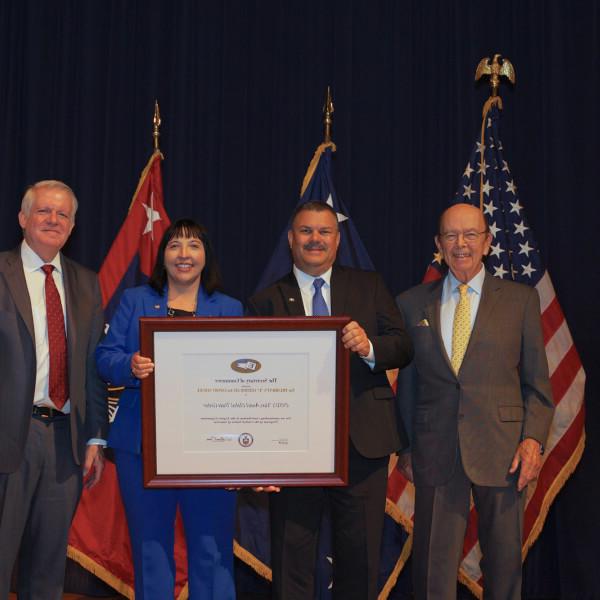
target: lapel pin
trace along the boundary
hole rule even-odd
[[[156,309],[160,309],[160,305],[159,304],[155,304],[154,307]]]
[[[291,297],[287,299],[289,300],[287,301],[291,302],[295,302],[295,299],[292,297]]]

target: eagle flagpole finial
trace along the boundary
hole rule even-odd
[[[476,70],[475,79],[477,81],[484,75],[490,75],[491,97],[497,97],[500,84],[500,78],[504,75],[514,86],[515,82],[515,71],[513,65],[507,58],[503,58],[501,54],[494,54],[494,58],[490,61],[489,57],[483,58],[479,63]]]

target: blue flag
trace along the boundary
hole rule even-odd
[[[330,142],[318,147],[306,172],[298,204],[313,201],[327,203],[337,214],[341,237],[336,262],[340,265],[374,271],[374,266],[345,206],[337,197],[332,179],[332,155],[336,146]],[[256,573],[267,579],[271,580],[268,505],[267,494],[240,493],[238,497],[238,528],[235,555]],[[323,515],[316,560],[315,581],[315,599],[326,600],[331,599],[332,579],[332,558],[331,524],[328,512]],[[407,537],[394,520],[386,516],[384,539],[386,557],[382,561],[381,586],[394,584],[397,571],[392,583],[388,581],[392,576]],[[291,224],[289,220],[282,233],[272,256],[258,284],[256,291],[264,289],[291,271],[292,264],[287,235]],[[249,570],[241,568],[237,572],[238,593],[264,593],[264,583],[255,579]]]
[[[362,242],[346,207],[337,197],[333,183],[332,172],[332,153],[335,149],[335,145],[330,142],[322,144],[318,147],[306,173],[298,205],[310,201],[322,202],[328,204],[336,211],[341,235],[341,239],[337,255],[337,263],[344,266],[359,268],[367,270],[374,270],[373,264]],[[290,225],[289,220],[281,235],[271,258],[260,279],[255,291],[259,291],[267,287],[291,271],[292,264],[287,235]]]

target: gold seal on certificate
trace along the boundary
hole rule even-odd
[[[146,485],[153,487],[184,487],[247,485],[344,485],[347,481],[348,415],[348,352],[341,343],[341,330],[348,321],[347,317],[300,318],[231,318],[178,319],[142,318],[140,324],[142,353],[153,358],[156,373],[142,383],[144,477]]]

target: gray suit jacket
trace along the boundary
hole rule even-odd
[[[474,484],[489,486],[507,486],[511,480],[508,471],[517,446],[522,439],[531,437],[545,444],[554,409],[541,326],[539,297],[535,288],[496,278],[486,273],[479,307],[467,350],[458,376],[454,374],[441,337],[440,310],[443,280],[417,286],[398,296],[397,301],[415,348],[415,360],[399,374],[398,393],[402,416],[410,441],[414,476],[416,485],[443,485],[453,474],[459,449],[466,473]]]
[[[10,473],[17,469],[22,459],[32,411],[36,372],[35,342],[32,310],[21,260],[20,247],[12,251],[0,253],[0,411],[0,473]],[[102,332],[103,318],[99,288],[96,274],[61,255],[66,302],[68,361],[71,410],[70,417],[73,457],[78,465],[83,460],[87,440],[91,438],[107,438],[107,405],[104,385],[96,374],[94,351]]]

